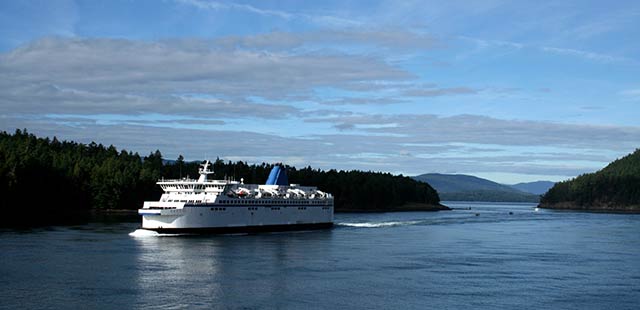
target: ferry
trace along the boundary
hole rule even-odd
[[[273,167],[265,184],[244,184],[243,179],[239,182],[230,180],[209,180],[208,176],[214,173],[210,161],[204,161],[200,166],[198,179],[159,180],[157,184],[165,191],[158,201],[146,201],[138,212],[142,217],[142,229],[165,233],[248,233],[266,231],[302,230],[328,228],[333,225],[334,207],[334,199],[331,194],[319,190],[315,187],[289,184],[285,168],[278,165]]]

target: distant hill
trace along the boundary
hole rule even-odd
[[[537,195],[541,195],[547,192],[555,183],[550,181],[535,181],[537,182],[520,183],[512,185],[508,185],[511,187],[521,191]]]
[[[598,172],[585,174],[570,180],[557,183],[541,198],[540,207],[545,208],[608,211],[640,212],[640,148],[633,153],[614,161]]]
[[[438,191],[439,195],[442,200],[459,201],[483,201],[506,202],[539,202],[539,196],[521,191],[506,185],[501,184],[488,180],[469,175],[428,173],[413,177],[416,180],[428,183]]]

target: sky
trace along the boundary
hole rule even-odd
[[[0,1],[0,129],[11,133],[22,127],[37,135],[88,143],[92,141],[145,154],[159,149],[167,160],[182,154],[186,160],[221,159],[253,163],[280,162],[299,167],[376,171],[408,175],[436,172],[474,175],[507,184],[540,180],[560,181],[597,170],[640,147],[640,2],[634,1],[283,1],[133,0],[87,1]]]

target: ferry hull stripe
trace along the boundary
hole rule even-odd
[[[222,234],[245,233],[274,232],[300,230],[312,230],[332,228],[333,224],[331,221],[324,223],[302,224],[273,225],[255,226],[220,227],[189,228],[143,228],[143,229],[155,231],[159,233],[176,234],[188,233],[189,234]]]

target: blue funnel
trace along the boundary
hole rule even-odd
[[[266,182],[266,185],[289,185],[288,178],[286,172],[286,170],[282,167],[277,165],[272,168],[272,169]]]

